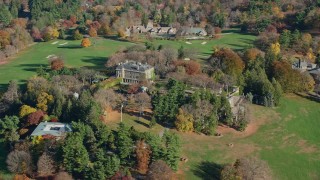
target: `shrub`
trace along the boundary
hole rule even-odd
[[[89,38],[84,38],[81,43],[82,48],[83,47],[87,47],[91,46],[91,43]]]

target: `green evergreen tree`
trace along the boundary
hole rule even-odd
[[[119,156],[122,161],[122,164],[127,162],[128,158],[130,158],[131,154],[133,153],[133,149],[134,143],[131,138],[130,135],[129,129],[124,123],[120,123],[118,128],[117,135],[117,139],[116,144]]]
[[[277,82],[273,77],[272,79],[272,83],[274,90],[274,94],[273,92],[274,96],[274,105],[276,106],[280,105],[280,98],[282,97],[283,91],[281,86],[279,82]]]
[[[141,17],[141,21],[142,25],[146,27],[148,23],[149,19],[147,14],[145,13],[143,13]]]
[[[173,170],[177,170],[180,154],[181,143],[179,137],[175,134],[168,131],[165,131],[162,138],[163,143],[165,146],[163,159]]]
[[[89,155],[84,145],[83,144],[83,140],[82,136],[78,133],[71,133],[66,139],[63,148],[63,164],[67,171],[70,172],[78,177],[83,173],[88,166],[90,162],[89,157]]]
[[[19,140],[20,137],[18,133],[19,126],[18,125],[20,122],[18,117],[16,116],[5,116],[4,118],[0,119],[0,142],[13,142]]]
[[[12,16],[9,10],[8,11],[8,7],[4,5],[1,5],[0,8],[0,22],[1,22],[6,26],[10,24],[12,19]]]
[[[286,48],[288,48],[291,44],[291,37],[292,39],[291,31],[287,30],[285,30],[281,33],[280,37],[280,41],[279,39],[281,46],[281,47]]]

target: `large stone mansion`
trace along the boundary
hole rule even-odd
[[[138,62],[132,61],[126,61],[125,63],[121,63],[117,66],[116,71],[116,77],[118,78],[122,78],[122,83],[127,84],[139,83],[140,82],[145,80],[150,81],[151,81],[154,75],[154,67],[151,66],[147,64],[143,64]]]

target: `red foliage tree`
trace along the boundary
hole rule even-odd
[[[73,15],[70,16],[70,20],[74,25],[77,21],[77,17]]]
[[[54,70],[61,70],[64,66],[64,61],[60,58],[55,58],[57,59],[53,59],[50,64],[51,65],[51,69]]]
[[[127,93],[131,94],[135,94],[138,93],[139,89],[140,86],[137,84],[133,84],[129,85],[127,92]]]
[[[36,125],[40,123],[43,119],[45,114],[42,110],[38,110],[35,112],[30,114],[27,119],[27,124],[30,125]]]
[[[194,61],[190,61],[185,64],[185,69],[187,74],[192,75],[200,73],[201,69],[200,64],[198,62]]]

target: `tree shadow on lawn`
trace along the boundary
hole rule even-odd
[[[64,46],[58,46],[58,48],[71,49],[77,49],[84,48],[80,45],[66,45]]]
[[[86,56],[80,60],[83,62],[88,63],[90,63],[94,65],[95,66],[89,66],[92,68],[96,69],[100,69],[105,68],[105,64],[108,60],[108,58],[107,57],[97,56]]]
[[[152,116],[152,113],[148,112],[143,112],[143,113],[140,117],[140,113],[136,111],[135,111],[128,110],[124,112],[131,116],[135,116],[135,117],[139,118],[139,117],[150,121]]]
[[[144,126],[148,128],[151,127],[146,123],[138,120],[134,120],[135,123],[136,121],[136,123]]]
[[[320,96],[317,96],[309,93],[305,94],[299,93],[294,93],[298,96],[315,102],[320,103]]]
[[[16,67],[22,67],[23,70],[27,71],[36,72],[37,69],[41,66],[46,66],[46,64],[21,64]]]
[[[222,165],[212,162],[206,161],[202,161],[191,171],[197,176],[202,179],[219,180],[220,178],[220,173],[223,167]]]

